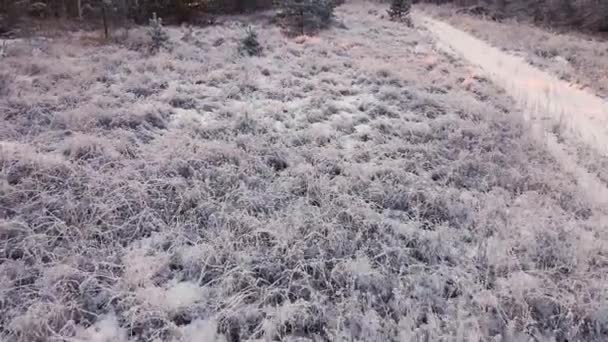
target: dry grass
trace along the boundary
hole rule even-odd
[[[232,341],[256,339],[351,341],[438,341],[605,340],[608,328],[606,227],[598,211],[580,195],[575,179],[557,167],[555,161],[532,140],[501,91],[482,78],[472,78],[465,64],[437,51],[425,33],[369,15],[370,5],[349,4],[337,11],[346,28],[334,28],[314,38],[287,39],[275,28],[259,22],[255,27],[265,51],[261,57],[241,57],[237,50],[245,29],[236,23],[195,30],[182,40],[187,30],[171,29],[172,49],[152,56],[124,46],[94,46],[59,40],[42,42],[32,53],[13,54],[3,59],[0,74],[7,74],[11,85],[0,101],[0,335],[8,341]],[[128,46],[139,46],[135,31]]]
[[[561,79],[587,89],[608,100],[608,97],[608,41],[597,36],[593,36],[572,32],[558,32],[510,19],[498,22],[456,12],[456,8],[448,5],[442,6],[436,6],[425,4],[417,7],[422,10],[474,35],[495,46],[522,56],[531,64],[554,74]]]

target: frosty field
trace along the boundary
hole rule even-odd
[[[287,37],[264,17],[225,17],[221,24],[204,28],[168,27],[172,48],[151,56],[145,50],[145,33],[135,28],[118,43],[100,42],[95,33],[82,33],[48,39],[29,39],[11,43],[0,63],[0,340],[7,342],[82,341],[106,342],[149,341],[605,341],[608,333],[608,211],[582,191],[577,176],[564,168],[528,128],[524,113],[507,94],[466,61],[440,50],[431,32],[420,26],[412,28],[380,18],[383,6],[354,2],[337,8],[338,24],[314,37]],[[250,24],[256,31],[264,49],[261,57],[245,57],[238,54],[238,44]]]

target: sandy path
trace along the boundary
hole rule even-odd
[[[604,207],[608,207],[608,188],[596,177],[580,166],[574,157],[565,152],[561,144],[553,133],[557,132],[561,138],[571,139],[571,144],[583,143],[603,155],[608,155],[608,103],[596,96],[559,79],[528,64],[523,58],[511,55],[447,24],[415,12],[415,22],[426,27],[435,37],[439,46],[443,49],[464,57],[468,62],[481,68],[493,82],[501,86],[514,98],[524,111],[525,118],[535,133],[542,137],[548,149],[560,163],[564,169],[573,174],[579,181],[580,187],[593,202]]]
[[[443,44],[462,56],[470,62],[480,67],[490,75],[493,81],[506,89],[527,111],[530,116],[528,119],[545,122],[543,126],[553,126],[557,124],[600,152],[604,155],[608,154],[608,104],[598,97],[571,84],[561,80],[528,64],[523,58],[508,54],[470,35],[447,24],[422,15],[418,15],[418,21],[427,27]]]

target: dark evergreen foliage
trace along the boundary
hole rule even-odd
[[[409,15],[412,3],[412,0],[392,0],[391,5],[388,11],[389,17],[393,20],[401,20],[408,17]]]
[[[291,29],[294,33],[301,34],[309,34],[328,27],[334,17],[334,9],[336,5],[335,0],[280,0],[280,16]]]

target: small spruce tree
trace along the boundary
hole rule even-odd
[[[406,20],[404,21],[410,22],[409,16],[412,3],[412,0],[392,0],[391,5],[388,11],[387,11],[389,16],[391,20],[400,21]]]
[[[149,21],[149,25],[148,34],[151,39],[150,48],[150,52],[154,53],[158,52],[161,48],[168,46],[169,38],[167,33],[162,24],[162,18],[157,17],[155,12],[152,17]]]
[[[239,48],[239,52],[242,54],[246,54],[250,56],[259,56],[263,49],[260,43],[259,43],[257,34],[250,26],[247,30],[247,35],[241,40]]]

